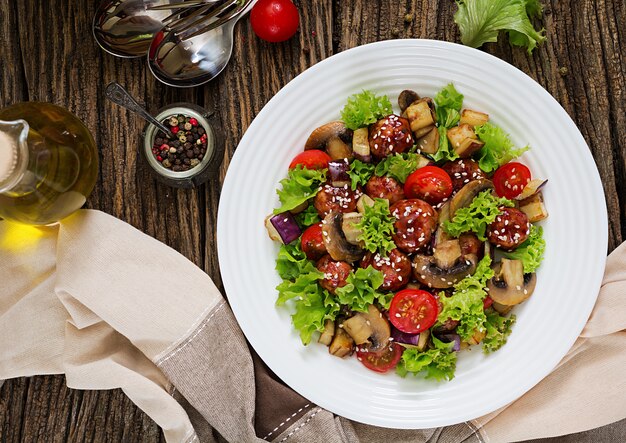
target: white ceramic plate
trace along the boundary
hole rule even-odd
[[[397,428],[424,428],[455,424],[484,415],[514,401],[545,377],[566,353],[582,329],[594,304],[602,277],[607,246],[607,217],[604,194],[595,163],[581,134],[562,107],[538,84],[513,66],[485,53],[456,44],[425,40],[393,40],[367,45],[340,53],[308,69],[283,88],[256,117],[235,151],[224,185],[219,208],[217,237],[220,267],[229,302],[246,337],[264,361],[289,386],[318,405],[347,418],[374,425]],[[394,104],[400,91],[409,87],[424,96],[432,96],[451,80],[465,96],[464,106],[489,113],[492,121],[508,131],[517,145],[531,144],[532,149],[521,158],[537,178],[549,178],[544,194],[550,217],[544,224],[547,249],[534,295],[515,310],[518,320],[507,344],[498,352],[485,357],[479,347],[460,353],[456,375],[452,381],[439,383],[412,377],[401,378],[392,373],[381,376],[364,368],[355,358],[343,360],[330,356],[325,346],[314,343],[304,348],[290,322],[290,309],[275,307],[275,286],[281,282],[274,269],[278,245],[270,241],[264,227],[264,217],[279,205],[275,191],[291,160],[301,150],[312,129],[337,118],[348,96],[365,88],[388,95]]]

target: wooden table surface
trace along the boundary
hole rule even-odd
[[[121,60],[100,51],[92,38],[91,24],[97,0],[0,0],[0,107],[20,101],[49,101],[68,108],[82,119],[94,134],[101,155],[100,179],[86,206],[110,213],[181,252],[208,273],[219,287],[221,283],[216,251],[215,228],[221,184],[239,139],[266,102],[291,79],[317,62],[336,53],[361,44],[393,38],[427,38],[458,42],[459,35],[452,16],[456,8],[452,0],[296,0],[301,19],[300,32],[284,44],[268,44],[255,37],[246,19],[236,27],[233,58],[222,75],[206,86],[186,91],[163,86],[151,76],[144,60]],[[529,56],[524,49],[512,48],[503,40],[484,48],[530,75],[552,94],[576,122],[591,149],[604,184],[609,215],[609,252],[626,238],[626,3],[622,0],[543,0],[546,6],[543,22],[549,41]],[[0,389],[0,442],[42,441],[149,442],[164,440],[157,426],[130,402],[120,390],[95,392],[68,390],[61,375],[8,380]],[[195,190],[176,190],[157,184],[138,156],[139,136],[143,123],[124,110],[104,100],[104,85],[113,80],[122,83],[152,111],[174,101],[189,101],[216,111],[214,122],[224,138],[226,152],[219,178]],[[413,14],[413,21],[405,22],[405,15]]]

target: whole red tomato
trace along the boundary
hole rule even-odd
[[[250,17],[252,27],[255,33],[262,39],[271,42],[282,42],[292,37],[297,31],[299,24],[299,15],[297,9],[291,0],[259,0],[253,8]]]

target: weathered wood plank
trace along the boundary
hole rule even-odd
[[[143,60],[119,60],[100,51],[91,38],[91,21],[96,1],[49,0],[0,1],[0,106],[23,100],[41,100],[59,103],[78,115],[93,132],[101,152],[101,176],[87,206],[108,212],[176,249],[206,271],[221,288],[215,233],[220,187],[239,138],[267,101],[285,84],[303,70],[334,53],[362,44],[392,38],[433,38],[458,42],[458,31],[453,22],[454,2],[427,0],[344,0],[296,1],[301,13],[301,28],[296,38],[276,46],[257,40],[245,19],[235,29],[235,46],[232,61],[220,77],[207,86],[193,90],[178,90],[163,86],[150,76]],[[626,237],[626,49],[626,4],[621,0],[549,1],[543,21],[550,40],[530,57],[524,50],[510,47],[506,42],[486,45],[485,50],[521,68],[553,94],[577,123],[590,146],[600,172],[606,192],[610,224],[610,251]],[[155,424],[119,391],[85,392],[66,389],[62,376],[9,380],[0,389],[0,441],[85,441],[163,441]],[[222,135],[226,154],[218,178],[197,190],[173,190],[155,182],[146,166],[138,159],[139,133],[144,123],[103,99],[103,86],[114,79],[123,84],[152,111],[174,101],[188,101],[217,111],[212,121]]]

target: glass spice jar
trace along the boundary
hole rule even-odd
[[[187,103],[175,103],[159,110],[154,118],[163,123],[173,134],[175,138],[171,139],[153,124],[149,123],[143,128],[141,154],[159,181],[172,187],[189,188],[197,186],[207,181],[216,174],[223,157],[223,151],[216,141],[215,135],[208,120],[209,114],[201,107]]]

